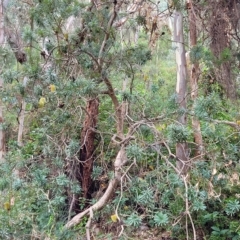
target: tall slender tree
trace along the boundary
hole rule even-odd
[[[191,98],[193,102],[197,99],[198,95],[198,81],[200,74],[200,70],[198,61],[195,59],[189,59],[188,64],[188,69],[191,91]],[[187,3],[188,9],[189,31],[189,41],[190,49],[193,49],[197,44],[197,23],[196,14],[194,11],[194,0],[188,0]],[[195,156],[198,156],[202,154],[203,150],[203,143],[201,131],[200,122],[196,117],[192,117],[192,124],[194,137],[194,141],[196,145]],[[190,58],[190,56],[187,57]]]
[[[4,121],[3,118],[3,106],[1,100],[0,101],[0,125],[1,123],[0,130],[0,162],[4,161],[4,156],[6,148],[5,145],[5,134],[3,126]],[[0,47],[4,47],[5,38],[4,21],[4,13],[3,0],[1,0],[0,7]],[[2,91],[4,86],[3,84],[3,80],[0,76],[0,91]],[[0,73],[2,73],[3,69],[2,70],[1,68]],[[3,67],[4,66],[0,67],[3,68]]]
[[[176,52],[177,74],[177,82],[176,87],[177,101],[180,109],[181,109],[180,114],[178,120],[179,124],[185,127],[187,123],[186,108],[187,83],[187,78],[186,57],[186,53],[184,44],[185,44],[184,40],[183,27],[183,18],[182,14],[179,10],[175,10],[173,14],[174,20],[173,26],[174,30],[174,41],[176,44]],[[186,174],[188,169],[189,157],[188,144],[185,142],[178,142],[176,145],[176,149],[177,167],[181,174]]]

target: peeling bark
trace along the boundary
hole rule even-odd
[[[188,64],[189,63],[187,67],[189,68],[189,75],[191,91],[191,98],[193,102],[197,99],[198,95],[198,81],[200,73],[199,63],[197,62],[191,63],[189,58]],[[193,10],[194,12],[192,1],[188,0],[189,6],[188,10],[189,24],[189,32],[190,48],[193,48],[197,43],[197,33],[196,20]],[[192,117],[192,124],[194,139],[194,141],[196,145],[196,149],[194,155],[197,156],[202,154],[203,152],[203,143],[201,131],[200,122],[196,117]]]
[[[221,61],[220,66],[217,62],[214,69],[216,76],[217,80],[223,88],[228,98],[233,99],[231,100],[236,100],[237,96],[236,88],[236,84],[234,80],[234,75],[232,69],[234,62],[232,58],[223,59],[222,54],[226,49],[231,50],[232,32],[234,28],[235,22],[239,20],[239,14],[237,10],[234,10],[234,6],[233,1],[227,1],[223,0],[215,1],[212,0],[208,3],[211,8],[210,12],[209,27],[210,38],[211,38],[210,48],[216,58]]]
[[[83,195],[82,195],[84,198],[89,199],[90,195],[89,190],[92,182],[91,177],[93,165],[94,158],[93,154],[95,149],[95,143],[94,145],[96,132],[94,131],[97,125],[97,124],[99,101],[97,98],[94,98],[87,101],[86,114],[83,126],[84,126],[81,133],[81,142],[80,157],[80,161],[81,161],[79,166],[80,174],[79,179],[81,183]]]
[[[174,40],[176,44],[176,51],[177,73],[177,81],[176,88],[177,100],[180,108],[181,108],[186,111],[186,105],[187,83],[187,78],[186,59],[184,43],[183,32],[183,19],[182,15],[179,11],[175,11],[174,14]],[[186,142],[181,142],[183,143],[177,143],[176,146],[177,169],[179,170],[181,174],[185,175],[187,173],[188,169],[188,162],[189,158],[188,153],[188,146]],[[187,117],[185,113],[181,114],[178,119],[179,124],[186,126],[187,122]]]

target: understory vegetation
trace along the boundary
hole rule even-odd
[[[161,3],[144,1],[136,6],[132,1],[128,3],[99,1],[41,0],[30,0],[24,1],[10,0],[4,8],[5,40],[0,45],[0,77],[3,84],[0,91],[2,112],[0,141],[4,142],[4,153],[0,163],[0,239],[54,239],[58,240],[77,239],[179,239],[240,240],[240,161],[239,62],[239,42],[231,35],[228,46],[215,44],[215,49],[210,43],[211,35],[206,26],[210,26],[211,3],[204,0],[192,2],[196,17],[198,36],[196,46],[189,46],[188,12],[185,1],[168,1]],[[164,20],[152,20],[156,5],[159,17],[163,11],[165,17],[179,10],[183,15],[185,45],[190,57],[187,61],[188,76],[186,97],[186,108],[181,107],[176,89],[178,67],[176,63],[176,46],[172,38],[173,32]],[[189,69],[196,63],[199,68],[197,86],[198,96],[193,99]],[[188,160],[183,163],[188,166],[186,174],[176,164],[179,160],[176,148],[183,143],[189,146],[184,153]],[[202,145],[196,143],[193,119],[199,122]],[[235,88],[230,87],[226,73],[230,71]],[[187,118],[186,125],[179,120],[183,115]],[[207,17],[200,22],[203,9]],[[237,26],[235,34],[240,34]]]

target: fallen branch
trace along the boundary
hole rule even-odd
[[[240,130],[240,125],[238,123],[229,121],[219,120],[213,120],[214,123],[219,124],[223,124],[228,125],[238,130]]]

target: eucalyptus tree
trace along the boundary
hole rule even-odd
[[[234,73],[234,66],[236,69],[236,58],[238,50],[239,46],[239,3],[236,1],[230,1],[228,2],[221,0],[217,1],[208,1],[208,26],[209,36],[211,40],[210,47],[214,57],[215,57],[214,62],[215,67],[214,72],[217,80],[222,87],[224,91],[228,98],[233,99],[237,99],[236,84],[236,76]]]
[[[189,26],[189,42],[190,52],[186,53],[188,54],[187,64],[188,72],[188,78],[190,83],[191,91],[191,98],[193,102],[197,99],[199,90],[199,83],[198,85],[200,74],[200,68],[199,64],[198,59],[191,58],[191,54],[190,53],[191,51],[192,53],[197,46],[198,36],[199,29],[197,29],[197,21],[198,21],[197,17],[195,13],[196,9],[196,6],[194,1],[187,1],[188,18]],[[195,155],[200,157],[203,152],[203,141],[201,132],[200,121],[194,116],[193,115],[192,121],[192,125],[194,137],[194,141],[196,145]]]
[[[1,161],[2,163],[5,152],[5,137],[4,126],[3,109],[2,100],[0,103],[0,122],[1,126],[0,131],[0,163]],[[4,12],[3,1],[1,1],[0,6],[0,47],[4,47],[5,38],[4,23]],[[3,89],[3,80],[1,76],[0,79],[0,88]],[[4,69],[1,69],[1,73],[3,70]]]

